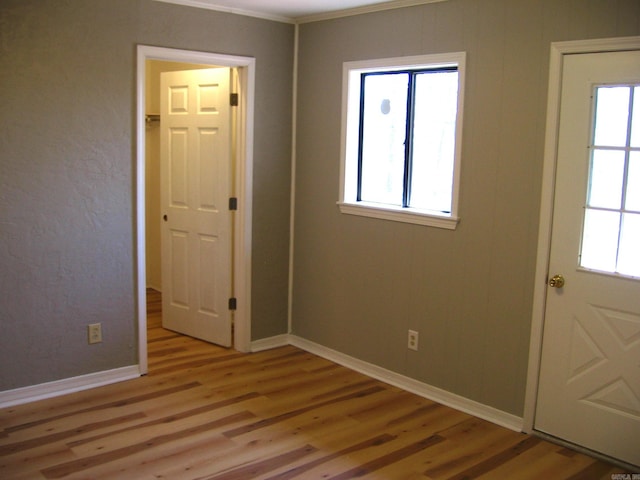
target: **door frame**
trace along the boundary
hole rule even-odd
[[[235,192],[239,207],[234,216],[234,236],[232,243],[234,252],[232,286],[237,302],[234,318],[233,344],[235,349],[242,352],[250,352],[251,332],[251,281],[252,209],[255,70],[255,58],[143,45],[137,45],[137,74],[136,123],[137,127],[136,168],[136,281],[139,371],[141,375],[148,372],[147,343],[146,271],[146,225],[145,175],[146,153],[145,141],[146,133],[145,120],[146,60],[191,63],[234,68],[238,70],[240,106],[235,117],[237,134],[231,147],[236,150],[235,178],[231,190]]]
[[[523,421],[523,432],[532,433],[535,428],[535,416],[542,349],[542,340],[545,316],[547,285],[552,228],[553,205],[555,186],[561,96],[562,70],[565,55],[585,53],[599,53],[619,51],[640,50],[640,36],[602,39],[559,42],[551,43],[548,95],[540,211],[537,253],[529,354]]]

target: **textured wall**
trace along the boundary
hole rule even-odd
[[[303,25],[300,30],[300,47],[293,315],[293,332],[310,340],[471,399],[519,416],[523,410],[537,241],[550,43],[554,41],[634,35],[640,34],[640,3],[636,0],[450,0],[446,2]],[[339,214],[338,207],[342,63],[346,61],[466,50],[467,67],[459,226],[453,231]],[[406,349],[408,329],[420,331],[420,349],[417,353]]]
[[[256,57],[256,93],[253,231],[252,337],[259,338],[286,332],[289,218],[291,86],[293,27],[289,25],[146,0],[3,0],[0,4],[0,244],[0,391],[6,390],[137,363],[135,253],[135,118],[136,44],[143,44]],[[87,346],[86,324],[102,322],[104,343]]]

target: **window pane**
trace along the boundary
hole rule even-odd
[[[581,266],[587,268],[610,272],[615,272],[618,243],[618,237],[620,214],[617,212],[609,212],[587,209],[585,213],[585,222],[583,236],[581,258]]]
[[[457,110],[458,72],[433,72],[420,74],[416,76],[412,174],[410,206],[418,208],[444,212],[451,212],[453,172],[455,147],[455,130]]]
[[[627,186],[626,209],[631,210],[640,211],[640,152],[631,152],[630,155],[628,175]]]
[[[640,87],[635,87],[634,90],[633,118],[632,122],[631,145],[633,147],[640,147]]]
[[[635,276],[640,276],[640,214],[623,214],[623,225],[621,234],[619,255],[618,258],[618,272],[623,274]]]
[[[592,165],[590,175],[590,183],[588,205],[592,207],[596,207],[620,209],[622,198],[625,153],[621,151],[595,150],[593,154]]]
[[[402,205],[402,197],[404,173],[405,137],[406,131],[408,74],[389,74],[387,75],[370,75],[365,77],[363,123],[364,128],[362,140],[363,144],[361,188],[361,200],[365,201],[398,205]]]
[[[621,147],[626,146],[629,111],[629,103],[630,87],[598,87],[597,92],[595,134],[594,144],[598,146],[616,146]]]

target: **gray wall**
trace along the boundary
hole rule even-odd
[[[326,346],[511,413],[522,415],[535,261],[550,42],[640,34],[640,2],[633,0],[451,0],[447,2],[302,25],[300,29],[300,60],[293,319],[293,333]],[[135,260],[135,47],[144,44],[256,57],[257,61],[253,228],[252,339],[286,333],[293,29],[291,25],[143,0],[1,0],[0,11],[0,391],[136,363]],[[343,61],[466,50],[467,79],[460,207],[461,223],[455,232],[344,215],[337,211],[340,125],[341,68]],[[104,344],[86,345],[86,323],[103,322]],[[406,350],[407,329],[420,331],[420,352]]]
[[[293,25],[143,0],[1,0],[0,13],[0,391],[124,366],[137,364],[135,252],[135,112],[136,44],[142,44],[256,57],[256,92],[253,229],[252,338],[262,338],[287,332],[287,309]],[[87,346],[86,324],[102,322],[104,343]]]
[[[300,31],[300,46],[293,312],[293,332],[304,338],[515,415],[523,414],[540,199],[550,43],[554,41],[634,35],[640,34],[640,2],[633,0],[451,0],[447,2],[302,25]],[[346,61],[455,51],[467,51],[467,75],[461,175],[460,224],[455,231],[342,215],[338,211],[342,61]],[[420,331],[420,351],[406,350],[408,328]]]

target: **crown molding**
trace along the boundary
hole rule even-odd
[[[308,15],[296,17],[290,17],[265,13],[265,12],[241,9],[215,4],[205,0],[155,0],[155,1],[199,8],[252,17],[290,24],[300,24],[316,22],[363,14],[427,4],[444,2],[449,0],[394,0],[376,4]]]
[[[295,23],[300,24],[309,23],[340,18],[382,11],[421,5],[425,4],[438,3],[447,1],[449,0],[395,0],[366,6],[309,15],[295,18]]]
[[[269,20],[283,23],[296,24],[296,18],[270,14],[263,12],[241,9],[214,4],[203,0],[154,0],[159,2],[168,3],[199,8],[245,16]]]

